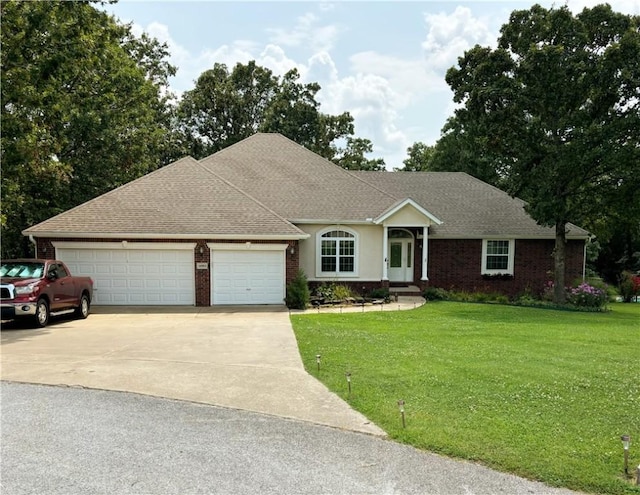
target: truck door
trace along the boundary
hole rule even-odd
[[[70,298],[69,292],[71,291],[72,296],[73,286],[70,282],[70,278],[64,267],[54,263],[50,265],[47,273],[47,277],[51,296],[51,310],[58,310],[72,304],[69,300]]]
[[[60,285],[60,291],[62,298],[63,306],[67,307],[75,305],[76,303],[75,299],[76,295],[75,281],[73,277],[69,274],[65,268],[65,266],[61,264],[57,264],[57,269],[58,281]]]

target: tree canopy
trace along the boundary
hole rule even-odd
[[[162,165],[168,152],[167,78],[175,72],[166,60],[168,54],[165,46],[145,36],[136,39],[127,26],[120,25],[87,2],[40,2],[2,1],[1,57],[2,181],[2,256],[23,256],[29,252],[28,241],[20,234],[23,229],[116,187]]]
[[[640,17],[616,13],[606,4],[573,15],[567,7],[547,9],[535,4],[530,10],[513,11],[509,23],[502,27],[497,48],[473,47],[447,73],[446,80],[454,92],[454,100],[461,105],[447,125],[443,136],[436,149],[448,154],[457,153],[465,157],[475,156],[473,163],[484,166],[493,163],[494,180],[514,194],[528,201],[528,212],[542,225],[555,226],[556,233],[554,282],[556,302],[564,298],[564,258],[567,224],[571,222],[586,225],[592,220],[624,207],[638,219],[640,138]]]
[[[367,159],[364,155],[371,152],[371,141],[354,137],[353,117],[347,112],[335,116],[322,113],[316,97],[320,87],[317,83],[300,83],[298,71],[293,70],[280,77],[253,62],[238,64],[230,72],[224,64],[216,64],[199,77],[193,90],[187,92],[174,104],[167,80],[177,70],[168,63],[167,46],[146,35],[134,37],[129,25],[123,25],[88,1],[66,1],[32,2],[3,0],[1,4],[1,101],[2,203],[1,220],[3,257],[25,256],[33,250],[21,233],[25,228],[91,199],[185,155],[201,158],[260,131],[279,132],[330,160],[349,168],[382,166],[384,161]]]
[[[179,140],[183,145],[183,152],[198,159],[220,150],[257,132],[278,132],[326,158],[348,168],[362,167],[367,168],[383,165],[384,161],[367,159],[363,154],[372,152],[372,145],[369,140],[354,137],[353,117],[347,112],[337,115],[323,114],[316,98],[320,87],[318,83],[301,83],[298,71],[294,68],[279,78],[266,68],[257,65],[254,60],[246,64],[237,63],[230,71],[225,64],[216,63],[213,67],[200,75],[193,90],[187,91],[178,105],[177,118]],[[347,143],[343,149],[339,143]]]

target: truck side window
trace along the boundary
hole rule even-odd
[[[63,265],[58,264],[57,266],[56,264],[56,269],[58,278],[63,278],[68,276],[68,274],[65,269]]]

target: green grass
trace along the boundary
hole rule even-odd
[[[318,375],[315,354],[322,354],[320,380],[386,431],[390,437],[424,450],[477,461],[489,466],[552,485],[590,492],[640,494],[640,489],[624,479],[621,434],[631,434],[630,471],[640,464],[640,304],[614,304],[607,313],[582,313],[496,305],[438,302],[405,312],[293,315],[292,320],[304,364],[310,374]],[[406,400],[406,429],[402,429],[397,400]],[[345,372],[352,372],[352,395],[348,398]]]

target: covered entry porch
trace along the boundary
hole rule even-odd
[[[383,227],[383,242],[382,279],[383,285],[392,286],[399,286],[414,285],[423,287],[428,280],[428,253],[429,227],[434,224],[439,225],[441,221],[410,199],[406,199],[387,211],[375,221]]]

